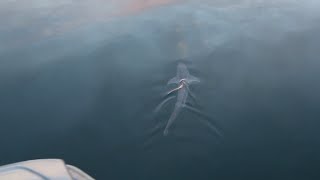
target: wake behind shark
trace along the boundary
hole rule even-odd
[[[189,93],[191,96],[190,88],[189,90],[189,85],[195,83],[199,83],[200,81],[199,79],[191,75],[190,74],[188,70],[186,65],[183,63],[178,63],[176,76],[168,81],[167,85],[173,84],[177,84],[179,86],[178,87],[168,92],[166,95],[168,95],[172,93],[177,92],[177,98],[174,109],[171,115],[163,132],[163,136],[167,136],[169,132],[169,129],[173,123],[177,118],[182,109],[183,108],[188,106],[186,104]],[[175,97],[176,96],[171,96],[166,99],[157,107],[155,111],[159,111],[162,106],[167,102]]]

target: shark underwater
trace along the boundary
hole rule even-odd
[[[190,96],[194,97],[191,92],[189,86],[194,83],[199,83],[200,81],[199,79],[191,75],[190,74],[185,63],[179,62],[177,66],[177,72],[176,76],[169,80],[167,84],[168,85],[175,84],[179,86],[166,93],[166,95],[169,95],[176,92],[176,96],[172,96],[165,99],[162,103],[158,105],[154,112],[156,112],[160,111],[161,107],[165,104],[170,100],[176,97],[176,102],[173,111],[170,116],[163,133],[164,136],[168,136],[169,130],[173,123],[177,118],[183,108],[188,108],[187,102],[187,98]]]

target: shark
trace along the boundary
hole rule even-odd
[[[166,93],[166,97],[167,96],[176,92],[178,93],[176,94],[178,95],[169,97],[166,99],[160,104],[158,106],[155,110],[157,113],[161,108],[164,104],[165,104],[170,100],[176,97],[176,102],[173,111],[170,116],[168,121],[163,132],[163,136],[167,136],[169,132],[169,130],[173,123],[177,118],[183,108],[188,107],[187,102],[187,98],[190,96],[194,97],[189,87],[192,84],[201,82],[200,81],[200,79],[191,75],[190,74],[185,63],[179,62],[177,66],[177,71],[176,76],[169,80],[167,84],[167,85],[171,85],[173,84],[178,85],[177,87],[173,89]]]

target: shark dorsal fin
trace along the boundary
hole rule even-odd
[[[183,78],[188,84],[197,83],[201,82],[200,81],[200,79],[191,75],[190,74],[187,78]],[[178,84],[180,83],[182,79],[180,79],[180,78],[176,76],[176,77],[173,78],[168,81],[167,85],[174,84]]]
[[[170,84],[178,84],[180,83],[182,79],[189,84],[199,82],[201,81],[197,78],[189,74],[189,72],[186,65],[185,64],[180,62],[181,63],[178,63],[177,69],[177,73],[175,77],[169,80],[167,84],[169,85]]]

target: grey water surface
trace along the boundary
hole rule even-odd
[[[2,0],[0,6],[0,165],[32,159],[45,158],[59,158],[82,169],[97,179],[178,180],[187,180],[281,179],[300,180],[319,179],[320,149],[320,82],[320,50],[320,4],[317,0],[296,1],[292,0],[266,1],[240,0],[158,1],[121,0],[43,1],[38,0],[22,1]],[[162,136],[165,126],[175,106],[175,99],[167,103],[159,113],[154,113],[155,107],[166,99],[163,94],[179,86],[166,84],[177,72],[177,64],[184,61],[191,75],[199,78],[200,82],[190,86],[196,102],[192,102],[192,106],[198,113],[183,108],[171,126],[168,136]]]

